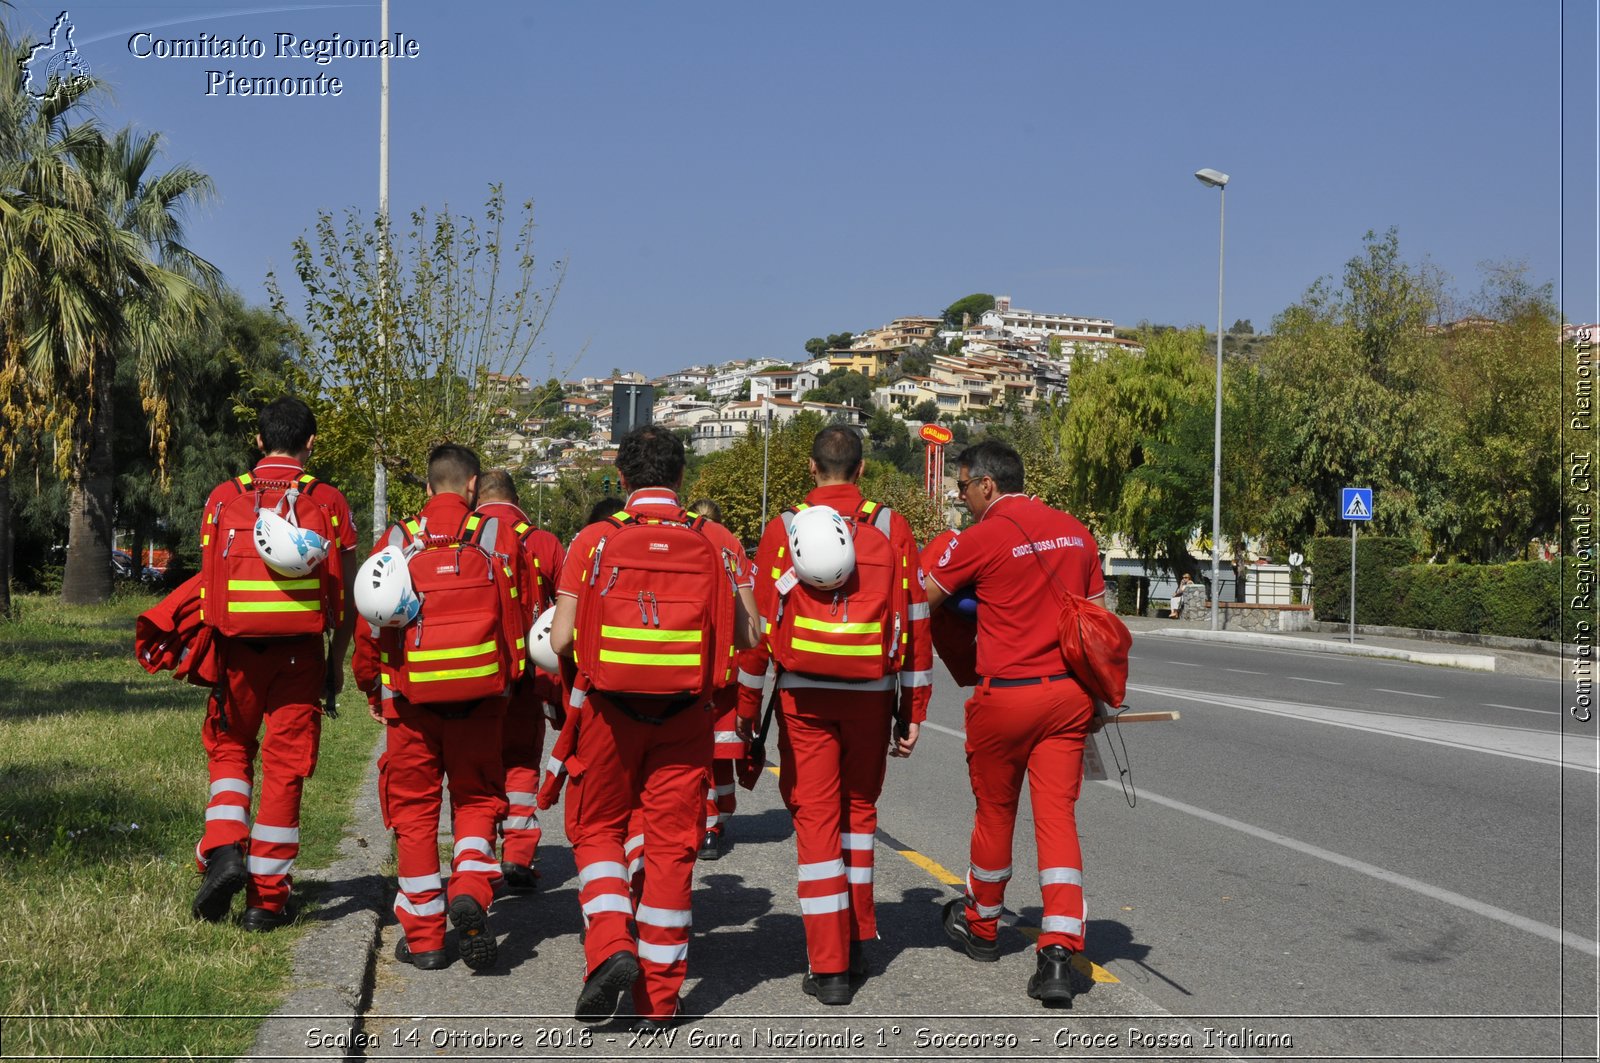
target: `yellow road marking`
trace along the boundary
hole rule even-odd
[[[895,850],[904,858],[945,885],[964,886],[964,878],[954,874],[935,861],[913,850]],[[1108,984],[1120,984],[1120,979],[1104,968],[1088,960],[1081,954],[1076,954],[1071,961],[1074,968],[1097,983]],[[1038,927],[1015,926],[1031,940],[1036,942],[1041,932]],[[779,776],[779,768],[769,764],[766,769],[775,776]]]

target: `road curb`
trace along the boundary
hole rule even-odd
[[[1135,630],[1135,634],[1171,638],[1226,642],[1331,653],[1349,656],[1383,658],[1490,673],[1497,669],[1494,656],[1476,654],[1420,652],[1386,647],[1353,645],[1345,643],[1288,636],[1239,632],[1178,629]]]
[[[310,916],[313,922],[295,948],[290,992],[277,1010],[263,1022],[247,1060],[306,1059],[308,1037],[311,1030],[349,1046],[368,1005],[372,988],[374,947],[378,939],[388,891],[382,869],[390,851],[378,801],[377,762],[384,743],[378,742],[354,802],[352,821],[340,845],[340,856],[330,867],[308,871],[296,876],[304,883],[315,883],[317,908]]]

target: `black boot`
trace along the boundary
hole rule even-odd
[[[207,864],[204,878],[195,896],[191,913],[197,918],[216,923],[227,915],[234,897],[248,882],[248,872],[238,845],[230,844],[214,848],[206,853]]]
[[[1051,945],[1037,951],[1037,970],[1029,980],[1027,992],[1029,997],[1041,1001],[1046,1008],[1061,1008],[1070,1007],[1075,994],[1071,965],[1072,953],[1062,945]]]

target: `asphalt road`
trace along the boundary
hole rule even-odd
[[[1595,1011],[1595,749],[1593,737],[1563,739],[1561,683],[1334,655],[1139,635],[1133,650],[1130,708],[1180,710],[1180,722],[1125,726],[1117,756],[1132,769],[1136,808],[1115,782],[1087,783],[1079,806],[1090,911],[1089,956],[1165,1010],[1193,1016],[1253,1016],[1215,1024],[1290,1034],[1297,1052],[1362,1058],[1561,1053],[1562,1022],[1549,1016]],[[952,868],[965,867],[962,820],[934,810],[912,779],[897,777],[883,801],[883,815],[901,839]],[[962,772],[960,704],[940,694],[918,766],[940,775]],[[1039,916],[1030,829],[1019,824],[1015,876],[1007,901],[1030,923]],[[1569,1028],[1565,1050],[1594,1053],[1593,1024]]]
[[[962,694],[943,676],[915,758],[890,763],[876,857],[881,939],[872,951],[872,973],[848,1008],[825,1008],[799,991],[805,964],[789,823],[770,775],[740,797],[728,854],[698,867],[685,1025],[656,1040],[634,1038],[624,1021],[584,1028],[569,1017],[583,971],[576,880],[558,809],[546,813],[540,894],[499,898],[490,915],[502,957],[495,970],[420,972],[389,958],[399,930],[385,919],[369,1003],[353,1045],[329,1042],[337,1028],[315,1015],[282,1014],[267,1024],[277,1046],[298,1058],[871,1059],[1231,1058],[1450,1059],[1595,1058],[1597,773],[1594,741],[1568,733],[1557,682],[1305,652],[1136,635],[1129,707],[1179,709],[1180,722],[1125,725],[1116,756],[1131,768],[1136,807],[1130,808],[1111,756],[1113,729],[1098,741],[1112,780],[1087,783],[1078,809],[1085,851],[1091,984],[1067,1012],[1046,1012],[1024,994],[1040,910],[1028,804],[1023,803],[1000,963],[981,966],[950,948],[938,926],[938,909],[965,871],[972,804],[962,749]]]

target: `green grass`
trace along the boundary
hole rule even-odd
[[[205,691],[142,671],[132,657],[133,619],[155,599],[132,593],[102,607],[72,608],[43,597],[20,596],[14,621],[0,621],[0,905],[0,1012],[7,1055],[237,1056],[249,1050],[259,1019],[192,1019],[185,1016],[260,1016],[272,1012],[288,989],[293,947],[308,923],[267,935],[247,935],[232,921],[214,925],[196,921],[189,911],[197,881],[192,854],[207,797],[207,773],[200,737]],[[358,697],[347,696],[347,712],[324,725],[318,768],[305,790],[299,868],[326,866],[333,858],[380,729],[368,719]]]

